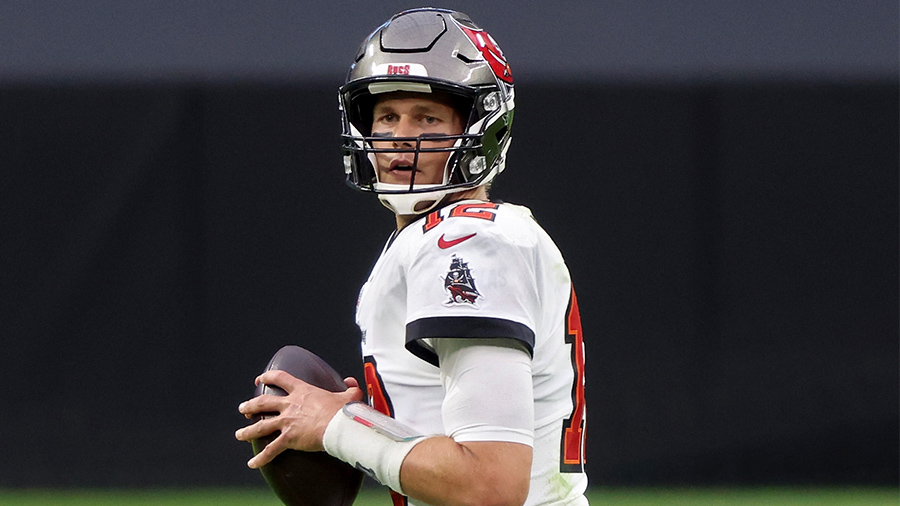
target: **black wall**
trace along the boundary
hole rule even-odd
[[[589,469],[593,484],[727,483],[898,483],[898,103],[897,82],[754,84],[555,86],[519,82],[511,165],[495,186],[494,197],[528,205],[565,253],[578,290],[588,350]],[[316,351],[345,374],[362,376],[353,314],[358,289],[394,223],[371,196],[356,194],[342,185],[335,86],[258,84],[10,85],[0,88],[0,315],[4,345],[0,354],[4,437],[0,440],[0,486],[262,484],[259,474],[243,467],[251,448],[233,440],[233,431],[244,423],[235,406],[252,393],[252,380],[279,346],[294,342]]]

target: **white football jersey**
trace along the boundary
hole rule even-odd
[[[526,505],[586,505],[587,478],[584,472],[584,352],[577,304],[567,268],[557,247],[524,207],[480,201],[460,201],[429,213],[394,235],[384,249],[359,295],[356,321],[361,330],[366,382],[371,406],[424,434],[446,434],[440,411],[445,396],[435,352],[427,343],[436,338],[506,338],[520,341],[532,355],[533,398],[522,398],[522,402],[533,403],[534,453],[531,484]],[[394,504],[402,504],[407,500],[396,495]],[[515,436],[498,440],[522,441]],[[495,431],[486,440],[499,439]]]

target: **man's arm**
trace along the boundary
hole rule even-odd
[[[445,396],[442,408],[442,419],[447,437],[427,439],[412,449],[404,461],[399,475],[404,493],[435,505],[521,505],[525,500],[529,490],[532,455],[534,417],[531,358],[526,348],[515,341],[506,339],[444,339],[426,340],[438,356]]]
[[[520,348],[505,346],[460,346],[461,340],[437,340],[436,350],[441,357],[442,375],[447,393],[443,408],[446,431],[457,439],[446,436],[429,437],[412,448],[403,460],[399,472],[402,493],[436,506],[475,505],[522,505],[528,493],[532,456],[529,435],[533,422],[533,397],[531,391],[530,356]],[[323,450],[322,439],[329,422],[347,401],[362,395],[358,390],[335,394],[311,386],[279,370],[263,373],[257,381],[278,385],[289,393],[287,397],[261,396],[241,404],[239,410],[247,416],[261,412],[280,412],[280,416],[261,421],[238,431],[235,437],[248,441],[279,429],[283,434],[247,464],[254,468],[261,467],[286,448],[310,451]],[[513,425],[513,439],[525,442],[485,441],[470,440],[484,437],[484,431],[508,430],[505,425]]]
[[[528,495],[532,457],[532,447],[523,444],[503,442],[472,442],[458,443],[448,437],[435,437],[426,440],[414,447],[403,462],[400,475],[405,494],[436,506],[464,506],[468,505],[489,506],[522,505]]]

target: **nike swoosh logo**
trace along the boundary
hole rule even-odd
[[[444,235],[441,236],[438,241],[438,247],[442,249],[446,249],[452,247],[461,243],[475,236],[477,234],[472,232],[472,234],[455,239],[451,240],[445,240]]]

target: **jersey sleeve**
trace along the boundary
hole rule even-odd
[[[524,444],[534,447],[534,412],[531,358],[520,343],[506,340],[491,340],[487,345],[483,339],[440,339],[433,343],[441,364],[441,381],[445,391],[441,412],[445,433],[457,442],[484,441],[500,441]]]
[[[437,366],[437,356],[426,339],[451,338],[511,339],[522,343],[529,352],[533,351],[537,316],[541,314],[534,254],[535,240],[527,227],[518,227],[513,217],[498,215],[495,220],[464,219],[450,220],[426,234],[407,272],[407,305],[406,346],[409,352]]]

